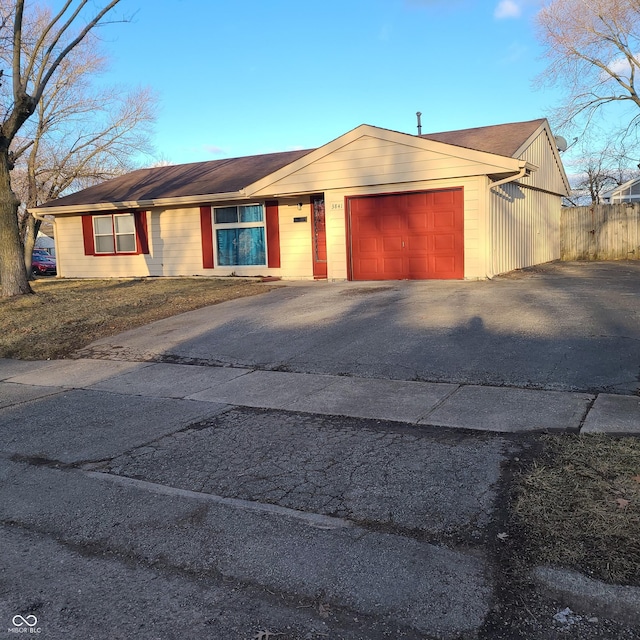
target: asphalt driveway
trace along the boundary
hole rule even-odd
[[[439,281],[362,283],[348,282],[288,283],[264,295],[237,300],[177,316],[94,343],[81,354],[90,357],[246,366],[260,369],[408,380],[513,386],[528,388],[636,394],[640,369],[640,261],[598,263],[553,263],[480,282]]]

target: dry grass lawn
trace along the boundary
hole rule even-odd
[[[35,294],[0,300],[0,357],[22,359],[53,359],[64,358],[95,340],[177,314],[236,298],[263,293],[269,290],[269,286],[251,281],[232,279],[219,280],[206,278],[91,280],[57,280],[39,279],[31,284]]]
[[[535,562],[574,568],[606,582],[640,586],[640,439],[593,435],[543,436],[543,451],[518,479],[515,512],[525,537],[524,542]]]

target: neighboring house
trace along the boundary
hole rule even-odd
[[[416,136],[364,124],[315,150],[296,151],[140,170],[40,206],[39,213],[55,215],[58,273],[63,277],[181,276],[278,276],[291,279],[395,280],[400,279],[477,279],[560,258],[559,234],[561,197],[568,195],[569,185],[547,120],[539,120]]]
[[[45,234],[40,231],[38,231],[37,237],[35,243],[34,248],[45,249],[54,256],[55,254],[55,242],[53,238]]]
[[[604,203],[612,204],[628,202],[631,203],[640,202],[640,177],[637,177],[607,192],[603,193],[602,198]]]

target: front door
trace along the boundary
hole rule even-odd
[[[320,194],[311,196],[313,255],[313,271],[314,279],[327,279],[327,254],[326,241],[325,210],[324,195]]]

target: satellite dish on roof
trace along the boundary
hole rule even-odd
[[[554,136],[557,148],[559,152],[563,152],[567,150],[568,146],[567,140],[564,137],[560,136]]]

